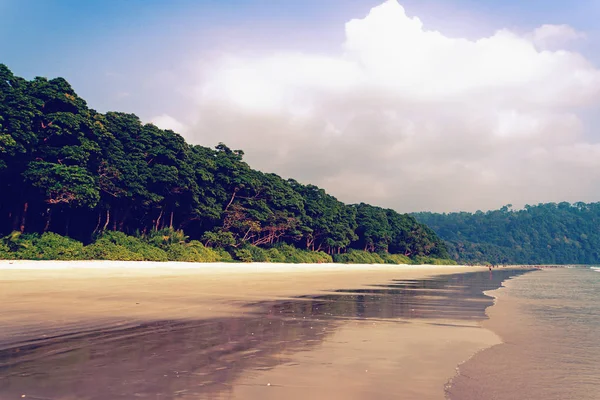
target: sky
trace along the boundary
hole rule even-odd
[[[600,29],[597,23],[600,0],[556,1],[476,0],[171,0],[0,0],[0,63],[6,64],[15,74],[30,79],[36,76],[65,77],[90,107],[102,112],[114,110],[135,113],[143,120],[181,133],[189,143],[213,146],[220,142],[245,151],[245,160],[254,168],[320,186],[347,203],[365,202],[406,212],[431,210],[437,212],[488,210],[512,203],[515,207],[543,202],[600,201]]]

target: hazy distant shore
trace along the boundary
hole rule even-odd
[[[479,326],[477,316],[490,300],[481,295],[463,300],[436,300],[445,276],[481,271],[481,282],[488,282],[487,270],[481,267],[416,265],[172,263],[91,261],[0,261],[0,302],[4,305],[0,321],[0,365],[4,353],[18,345],[26,361],[20,365],[35,376],[47,363],[66,362],[54,359],[66,346],[73,351],[105,355],[116,350],[116,365],[139,370],[138,357],[149,357],[144,374],[163,376],[162,368],[168,366],[177,371],[195,370],[202,375],[206,342],[220,328],[210,351],[222,355],[206,364],[223,371],[237,371],[232,375],[213,377],[212,387],[222,380],[235,389],[231,398],[300,398],[310,392],[294,389],[298,384],[314,391],[314,398],[330,398],[341,389],[332,383],[342,376],[348,387],[344,392],[344,398],[362,398],[370,392],[381,398],[396,397],[400,390],[409,398],[444,399],[444,382],[454,375],[456,366],[478,351],[501,342],[496,334]],[[85,356],[79,362],[69,357],[74,372],[80,368],[97,377],[94,381],[81,376],[73,385],[80,391],[108,390],[103,387],[120,387],[120,380]],[[0,392],[7,387],[24,394],[62,398],[64,378],[49,379],[49,385],[39,387],[35,378],[11,378],[3,388],[0,375]],[[308,295],[324,297],[342,290],[351,290],[346,297],[351,303],[326,300],[308,303]],[[436,317],[399,320],[393,315],[408,315],[440,309]],[[268,352],[273,368],[262,370],[254,364],[263,362]],[[395,282],[409,285],[397,293],[386,287]],[[188,384],[208,385],[208,381],[188,376]],[[315,319],[313,312],[315,308],[334,307]],[[120,354],[133,347],[138,349],[132,359]],[[342,311],[352,318],[332,318],[326,316]],[[153,363],[151,353],[170,359]],[[149,388],[123,387],[119,390],[145,390]],[[36,343],[29,356],[27,343]],[[266,384],[271,382],[275,386],[265,393]],[[373,292],[376,297],[362,295],[363,291]],[[294,305],[279,307],[288,299]],[[421,300],[423,290],[432,292]],[[469,318],[473,306],[479,311]],[[270,312],[261,316],[268,303]],[[462,278],[451,286],[463,284]],[[469,288],[463,296],[472,296]],[[290,358],[291,365],[281,361]],[[423,279],[423,284],[410,285]]]

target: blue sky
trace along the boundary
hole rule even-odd
[[[90,107],[102,112],[113,110],[131,112],[166,129],[176,126],[189,142],[211,146],[221,141],[246,152],[246,158],[253,167],[321,186],[345,202],[364,201],[405,211],[433,211],[474,210],[548,201],[600,201],[600,69],[600,0],[398,0],[404,11],[397,4],[372,17],[366,14],[384,0],[0,0],[0,60],[17,75],[30,79],[36,76],[65,77]],[[567,38],[566,53],[546,48],[530,36],[542,25],[569,25],[551,40]],[[345,23],[358,18],[352,40],[346,36]],[[418,16],[424,28],[415,29],[409,17]],[[350,41],[354,47],[347,54],[343,44]],[[514,36],[494,35],[505,28]],[[437,37],[425,31],[440,31]]]
[[[0,0],[3,23],[0,27],[0,61],[8,65],[16,74],[29,78],[39,75],[51,77],[62,76],[72,83],[80,94],[99,110],[122,109],[148,117],[170,106],[147,100],[152,91],[147,81],[159,86],[154,77],[175,72],[205,52],[224,50],[243,51],[248,48],[268,50],[281,48],[327,52],[338,48],[344,37],[343,24],[352,18],[363,17],[370,8],[380,4],[382,0],[172,0],[86,0]],[[580,0],[573,2],[550,0],[406,0],[401,2],[409,15],[418,15],[424,23],[449,35],[475,36],[492,34],[498,28],[508,27],[524,31],[545,23],[568,24],[593,36],[597,34],[597,17],[600,13],[600,0]],[[178,95],[158,86],[165,104]],[[588,42],[586,51],[594,57],[599,53],[597,43]]]

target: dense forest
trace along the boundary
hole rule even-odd
[[[534,206],[527,205],[522,210],[513,210],[511,205],[504,206],[499,210],[471,213],[464,212],[443,214],[425,212],[413,214],[420,222],[428,225],[442,238],[446,241],[450,255],[454,259],[466,262],[477,262],[539,264],[545,263],[556,264],[600,264],[600,203],[574,203],[561,202],[541,204]]]
[[[259,248],[264,249],[285,245],[306,251],[322,252],[330,255],[347,254],[353,250],[375,254],[396,254],[407,257],[447,258],[446,247],[433,231],[412,216],[365,204],[346,205],[320,188],[252,169],[243,159],[244,153],[220,143],[214,149],[186,143],[178,133],[142,123],[135,115],[116,112],[101,113],[89,108],[64,78],[49,79],[38,77],[30,81],[16,76],[4,65],[0,65],[0,233],[5,251],[13,250],[16,242],[22,251],[46,233],[57,236],[44,236],[51,244],[60,235],[88,245],[101,239],[112,238],[113,244],[127,236],[153,241],[159,232],[170,242],[178,231],[182,242],[192,239],[197,247],[224,249],[240,259]]]

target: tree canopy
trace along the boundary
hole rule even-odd
[[[214,148],[188,144],[180,134],[143,123],[136,115],[117,112],[99,113],[89,108],[64,79],[36,78],[30,81],[14,76],[6,66],[0,64],[0,235],[5,236],[14,231],[29,233],[55,233],[88,243],[101,234],[111,231],[142,235],[168,228],[183,230],[188,237],[210,247],[241,248],[247,245],[271,247],[277,244],[293,245],[302,249],[341,254],[353,249],[415,257],[420,256],[447,257],[445,245],[434,232],[411,216],[367,204],[347,205],[315,186],[252,169],[243,159],[244,153],[220,143]]]
[[[453,259],[469,262],[489,261],[495,263],[552,264],[600,264],[600,203],[592,203],[588,204],[580,202],[573,204],[562,202],[533,205],[526,205],[522,210],[513,210],[511,205],[504,206],[499,210],[471,213],[463,212],[443,214],[425,212],[413,214],[419,221],[429,226],[442,238],[446,241],[449,251]]]

